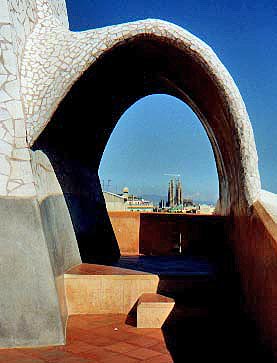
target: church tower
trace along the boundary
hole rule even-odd
[[[172,178],[169,183],[168,192],[168,206],[170,207],[174,207],[174,182]]]
[[[183,198],[182,195],[182,187],[180,179],[178,179],[176,183],[175,201],[176,206],[177,205],[181,205],[182,203]]]

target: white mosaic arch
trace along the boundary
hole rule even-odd
[[[210,47],[192,34],[176,25],[164,21],[151,19],[75,33],[68,30],[65,2],[61,0],[54,1],[28,0],[14,1],[0,0],[8,4],[6,16],[12,34],[8,40],[7,35],[3,44],[12,48],[11,53],[4,57],[4,67],[8,68],[13,61],[14,65],[13,69],[7,70],[7,77],[12,80],[16,77],[13,88],[14,94],[8,94],[7,90],[12,85],[4,82],[1,89],[9,99],[1,98],[1,110],[0,157],[0,195],[21,196],[36,195],[28,153],[28,149],[46,126],[61,101],[75,82],[103,53],[122,41],[140,34],[149,34],[165,38],[173,42],[178,43],[195,57],[196,61],[202,62],[219,87],[227,102],[234,121],[234,132],[240,144],[241,162],[241,184],[243,188],[246,201],[250,206],[260,193],[260,181],[256,148],[252,129],[244,103],[232,78]],[[6,24],[2,23],[3,30],[1,34],[7,34]],[[10,74],[9,71],[14,71],[15,75]],[[22,24],[19,19],[25,19]]]

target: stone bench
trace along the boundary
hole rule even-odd
[[[141,295],[138,301],[137,308],[137,328],[161,328],[163,324],[169,315],[173,308],[175,304],[174,300],[165,296],[154,293],[145,293]]]

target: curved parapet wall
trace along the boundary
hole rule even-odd
[[[237,218],[234,218],[233,224],[229,230],[232,244],[231,246],[236,260],[236,271],[238,274],[242,290],[241,300],[244,301],[244,307],[252,322],[254,322],[265,349],[269,354],[275,356],[269,361],[275,362],[277,358],[277,312],[276,308],[277,294],[277,205],[276,199],[277,195],[268,192],[262,191],[260,199],[253,204],[251,215]]]

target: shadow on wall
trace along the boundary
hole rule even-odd
[[[193,251],[193,253],[212,257],[216,268],[216,280],[212,281],[208,279],[189,277],[183,285],[183,278],[179,284],[175,277],[173,283],[169,278],[160,280],[158,292],[168,296],[172,289],[181,286],[181,293],[173,296],[176,300],[176,306],[163,327],[166,342],[175,363],[186,361],[191,362],[202,362],[211,356],[213,362],[223,362],[245,361],[269,363],[276,362],[277,354],[277,312],[276,307],[277,285],[276,243],[277,239],[276,225],[260,203],[256,202],[253,207],[252,215],[244,217],[229,218],[209,216],[141,214],[133,215],[129,221],[130,213],[122,216],[125,223],[129,224],[129,235],[125,235],[123,228],[118,232],[111,212],[110,216],[120,248],[126,246],[127,241],[132,241],[131,246],[146,251],[153,252],[157,245],[157,241],[166,245],[161,252],[170,251],[173,242],[169,237],[174,229],[187,233],[183,243],[185,252]],[[118,215],[117,224],[121,220]],[[122,254],[127,251],[122,249]],[[224,219],[226,228],[224,231]]]
[[[184,300],[176,300],[176,305],[163,327],[164,336],[175,363],[183,362],[185,357],[188,362],[202,362],[212,356],[212,362],[223,362],[245,361],[269,363],[276,362],[277,355],[276,302],[277,291],[276,274],[276,242],[277,238],[276,225],[260,203],[256,202],[253,206],[252,216],[228,219],[226,231],[227,239],[217,246],[215,259],[217,274],[213,291],[204,290],[205,294],[199,300],[199,295],[195,293],[196,284],[187,284],[187,289],[183,293]],[[164,287],[159,284],[159,288],[163,293]],[[213,287],[208,280],[208,287]],[[195,302],[191,301],[195,297]]]
[[[274,246],[272,239],[276,231],[272,229],[273,225],[260,205],[257,202],[254,206],[254,215],[241,220],[227,219],[225,234],[227,238],[219,244],[212,244],[216,241],[210,240],[209,246],[213,246],[213,261],[216,273],[213,277],[193,276],[186,276],[186,281],[179,293],[174,295],[176,303],[174,308],[163,325],[162,329],[167,348],[171,353],[174,363],[212,361],[216,363],[250,362],[257,363],[271,363],[276,362],[277,353],[276,344],[276,300],[274,296],[276,289],[276,261],[269,263],[268,255],[273,256],[272,250]],[[235,248],[243,250],[244,261],[240,261],[243,268],[240,272],[236,250],[234,253],[234,243],[233,234],[236,229],[240,229],[241,239]],[[170,281],[159,280],[158,292],[170,296],[170,292],[176,288],[176,277],[173,286]],[[268,219],[268,223],[261,223]]]
[[[50,123],[44,132],[34,145],[33,150],[41,150],[47,155],[52,165],[60,185],[69,210],[77,241],[82,261],[85,263],[111,263],[115,261],[119,258],[120,254],[116,239],[107,212],[104,198],[102,192],[97,169],[92,167],[88,168],[86,163],[78,155],[73,152],[69,153],[64,146],[64,144],[58,141],[64,139],[63,128],[56,124]]]
[[[256,321],[250,318],[244,311],[245,301],[240,279],[237,270],[236,260],[230,246],[230,228],[234,228],[229,218],[209,216],[170,215],[129,213],[124,215],[124,219],[129,221],[129,233],[137,221],[139,241],[141,248],[147,248],[152,252],[150,241],[154,240],[167,245],[160,252],[170,251],[172,241],[167,239],[175,228],[179,231],[187,232],[186,237],[183,242],[184,248],[184,254],[194,254],[199,262],[199,255],[208,257],[213,268],[211,272],[200,274],[180,274],[176,270],[173,275],[159,273],[158,293],[173,298],[176,302],[174,308],[168,317],[162,328],[165,341],[174,363],[195,363],[209,361],[216,363],[242,362],[273,363],[271,351],[261,339]],[[179,258],[161,257],[157,259],[164,262],[181,260],[184,264],[190,256],[185,256]],[[157,257],[139,257],[141,258],[154,261]],[[135,320],[135,308],[130,313],[132,319]],[[161,225],[161,235],[157,235],[155,231],[160,227]],[[135,234],[129,236],[135,239]],[[151,269],[146,271],[153,273]]]
[[[109,212],[110,220],[122,255],[136,255],[140,254],[149,255],[165,255],[184,254],[208,256],[214,254],[212,250],[217,248],[218,244],[223,243],[226,217],[218,216],[191,215],[183,214],[148,213],[128,212]]]

